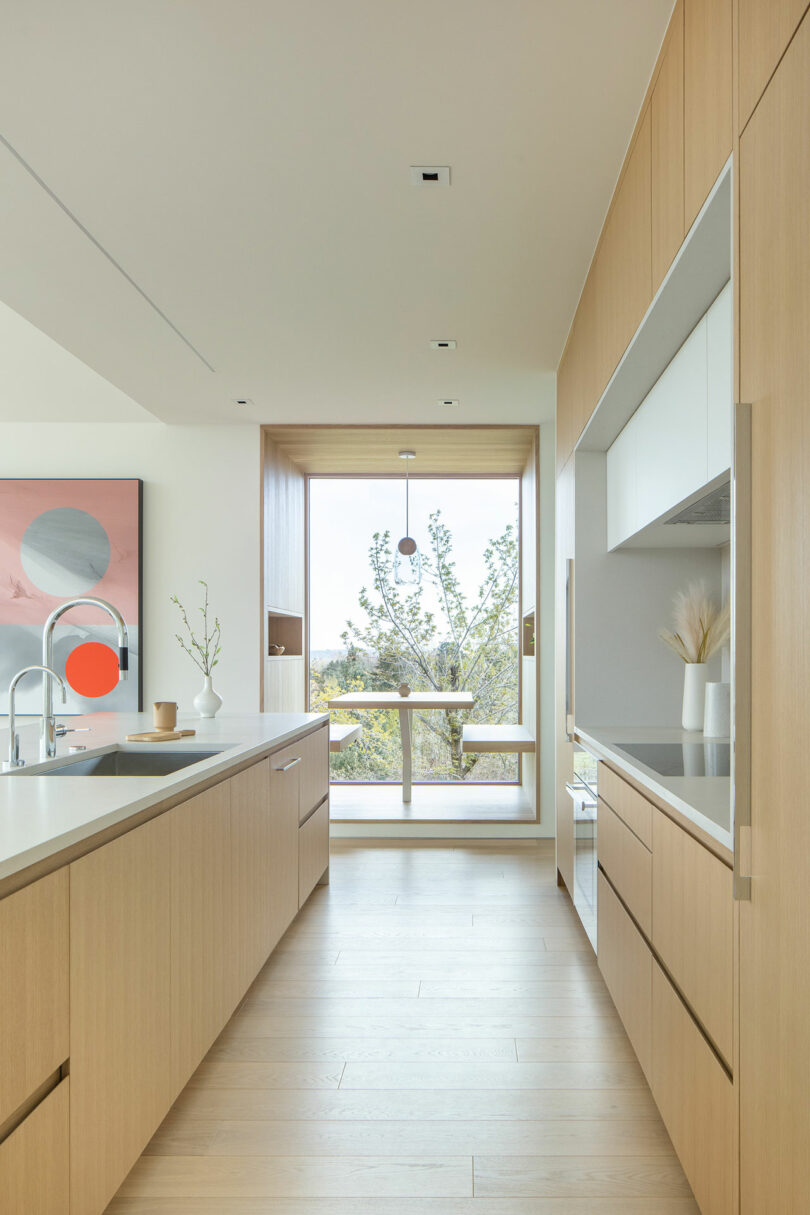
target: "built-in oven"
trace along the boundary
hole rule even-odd
[[[594,950],[597,946],[597,832],[598,762],[587,750],[575,743],[574,748],[574,779],[565,786],[573,801],[574,819],[574,888],[572,892],[573,902]]]

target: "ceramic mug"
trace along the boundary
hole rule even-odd
[[[154,702],[153,707],[153,715],[154,727],[159,730],[172,730],[176,727],[178,706],[176,702]]]

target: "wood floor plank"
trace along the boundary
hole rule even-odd
[[[220,1040],[225,1041],[240,1037],[277,1037],[286,1038],[307,1035],[314,1037],[378,1037],[388,1035],[398,1038],[407,1036],[433,1038],[450,1034],[460,1038],[509,1037],[520,1038],[561,1037],[565,1036],[585,1038],[624,1034],[624,1029],[615,1012],[604,1010],[604,1015],[575,1017],[523,1017],[488,1015],[453,1016],[451,1012],[439,1012],[417,1008],[411,1013],[374,1015],[373,1011],[353,1017],[326,1013],[322,1016],[269,1016],[263,1012],[245,1010],[226,1027]]]
[[[279,1089],[335,1089],[339,1087],[343,1069],[343,1063],[327,1062],[277,1062],[267,1063],[211,1062],[203,1061],[189,1081],[189,1087],[223,1088],[252,1087]]]
[[[206,1056],[207,1060],[345,1062],[349,1060],[444,1061],[505,1060],[516,1061],[517,1057],[514,1037],[480,1039],[451,1037],[436,1038],[356,1037],[351,1038],[306,1036],[285,1038],[265,1037],[232,1037],[216,1042]],[[524,1042],[537,1043],[537,1039],[529,1039]],[[625,1045],[617,1039],[617,1048]],[[601,1039],[596,1039],[600,1046],[605,1046]],[[583,1044],[572,1042],[573,1047]]]
[[[396,1018],[403,1015],[422,1014],[445,1017],[450,1020],[472,1017],[529,1017],[541,1015],[537,1000],[529,998],[444,998],[425,995],[418,997],[368,999],[349,997],[337,997],[319,1000],[316,1005],[311,998],[283,998],[258,995],[250,996],[243,1006],[244,1016],[320,1016],[327,1018],[375,1016],[390,1016]],[[611,1008],[606,1004],[601,1015],[584,1011],[580,1014],[586,1018],[596,1015],[612,1016]],[[577,1020],[567,1009],[562,1016]]]
[[[368,1120],[351,1122],[319,1121],[252,1121],[192,1119],[175,1115],[168,1118],[147,1148],[150,1155],[277,1155],[286,1156],[309,1155],[431,1156],[514,1155],[572,1156],[581,1155],[653,1156],[673,1159],[673,1147],[659,1119],[601,1120],[447,1121],[426,1123],[420,1121]]]
[[[510,999],[523,998],[541,1001],[545,998],[555,998],[582,997],[585,1002],[598,1000],[607,1004],[612,1003],[601,974],[582,975],[559,978],[555,976],[537,980],[499,980],[483,975],[473,980],[424,980],[420,982],[419,997],[424,998],[456,999],[461,998],[492,999]]]
[[[255,997],[277,999],[332,999],[339,997],[366,999],[417,998],[419,994],[420,980],[341,979],[330,976],[326,978],[300,979],[260,979],[255,982],[249,994],[251,1002]]]
[[[397,1197],[407,1196],[448,1197],[472,1195],[472,1169],[469,1157],[331,1157],[300,1156],[290,1157],[243,1157],[155,1156],[143,1155],[136,1164],[119,1191],[120,1195],[200,1198],[205,1197],[317,1197],[332,1198],[352,1196]]]
[[[532,1198],[488,1199],[420,1198],[386,1199],[375,1198],[273,1199],[271,1208],[266,1199],[238,1198],[119,1198],[109,1206],[105,1215],[701,1215],[692,1198],[656,1197],[653,1210],[649,1198]]]
[[[508,1089],[513,1091],[526,1088],[545,1089],[577,1088],[584,1089],[645,1087],[644,1075],[636,1062],[607,1063],[582,1061],[570,1061],[559,1063],[516,1063],[483,1061],[475,1063],[443,1063],[350,1062],[346,1064],[340,1086],[345,1089],[480,1089]]]
[[[601,1119],[611,1122],[620,1119],[649,1118],[658,1123],[659,1116],[648,1089],[642,1087],[630,1089],[502,1090],[293,1090],[194,1088],[187,1087],[174,1105],[172,1114],[195,1119],[268,1120],[310,1121],[411,1120],[433,1123],[445,1120],[554,1120]]]
[[[677,1159],[657,1160],[646,1157],[627,1158],[578,1156],[560,1157],[541,1156],[511,1157],[491,1156],[475,1156],[475,1193],[477,1197],[501,1198],[510,1197],[607,1197],[615,1199],[633,1196],[652,1202],[663,1196],[689,1198],[691,1193]]]
[[[517,1054],[519,1062],[548,1062],[580,1060],[607,1062],[634,1061],[636,1056],[628,1039],[620,1035],[612,1037],[603,1036],[587,1039],[569,1037],[561,1038],[517,1038]]]

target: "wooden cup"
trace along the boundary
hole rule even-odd
[[[158,730],[172,730],[176,727],[178,705],[174,702],[154,702],[153,707],[153,715],[154,727]]]

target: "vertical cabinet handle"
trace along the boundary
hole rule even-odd
[[[732,650],[734,661],[732,677],[733,702],[732,723],[733,766],[732,801],[734,848],[733,895],[736,901],[747,901],[751,899],[750,852],[751,815],[751,716],[752,506],[752,407],[750,403],[740,403],[735,406],[732,481],[732,576],[734,591],[732,621]]]
[[[298,756],[290,760],[285,764],[275,769],[277,772],[286,772],[301,762],[302,757]]]
[[[574,559],[569,557],[566,561],[565,601],[565,726],[566,736],[570,741],[573,737],[574,725],[574,647],[573,643],[574,613]]]

